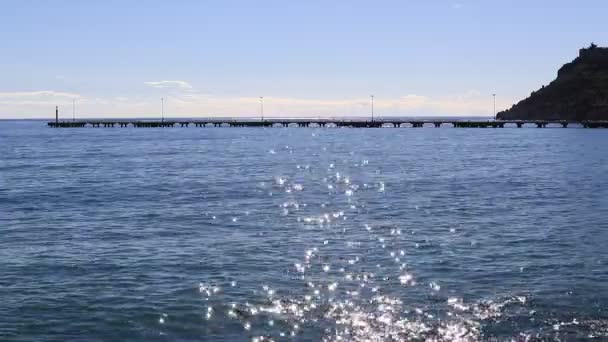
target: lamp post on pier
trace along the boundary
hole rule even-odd
[[[161,98],[161,123],[164,123],[164,98]]]
[[[373,123],[374,119],[374,95],[370,95],[371,99],[371,120]]]
[[[260,100],[261,112],[261,121],[264,121],[264,107],[263,96],[260,96]]]
[[[494,92],[493,97],[493,107],[494,119],[496,122],[497,117],[496,116],[496,95]]]

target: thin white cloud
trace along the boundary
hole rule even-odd
[[[456,95],[457,98],[466,99],[474,98],[482,96],[482,93],[479,91],[475,89],[472,89],[467,91],[462,94],[458,95]]]
[[[0,104],[5,105],[33,105],[56,104],[60,104],[83,98],[80,94],[75,93],[63,92],[48,90],[43,91],[23,92],[0,92]]]
[[[11,98],[36,98],[47,97],[45,98],[52,97],[62,97],[77,98],[81,95],[74,93],[53,91],[49,90],[43,90],[45,91],[21,92],[0,92],[0,99]]]
[[[464,7],[464,4],[460,3],[454,3],[453,5],[452,3],[452,8],[458,10],[456,9],[460,9]]]
[[[160,104],[157,98],[148,96],[121,97],[109,96],[84,96],[72,93],[52,91],[40,91],[38,92],[18,92],[0,93],[0,118],[38,118],[54,115],[54,105],[60,105],[60,115],[66,110],[70,112],[72,101],[77,99],[77,112],[79,117],[154,117],[160,113]],[[411,94],[398,97],[388,98],[376,95],[374,103],[374,111],[376,116],[491,116],[493,109],[493,96],[470,90],[463,93],[440,97]],[[167,95],[164,102],[165,116],[170,117],[257,117],[260,113],[260,100],[258,96],[243,97],[219,96],[186,92],[181,94]],[[368,116],[371,111],[371,100],[367,97],[326,99],[264,96],[265,117],[313,117]],[[515,99],[498,97],[496,107],[499,111],[511,105]]]
[[[164,80],[160,81],[152,81],[144,82],[145,85],[156,88],[177,88],[186,90],[191,89],[193,88],[191,84],[185,81],[179,80]]]

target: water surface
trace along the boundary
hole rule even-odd
[[[0,123],[0,340],[141,340],[152,341],[347,340],[372,341],[433,339],[443,341],[608,338],[608,217],[608,130],[545,128],[502,129],[406,128],[361,129],[313,128],[113,128],[49,129],[43,122],[5,121]]]

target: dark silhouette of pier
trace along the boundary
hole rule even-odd
[[[109,128],[114,127],[158,128],[163,127],[293,127],[349,127],[356,128],[407,127],[419,128],[424,127],[437,127],[448,126],[460,128],[495,128],[514,127],[521,128],[525,126],[542,128],[549,127],[567,127],[573,125],[586,128],[608,128],[608,121],[525,120],[466,120],[432,119],[427,120],[415,119],[396,119],[388,118],[372,120],[366,119],[267,119],[263,120],[253,119],[214,118],[213,119],[179,120],[172,121],[162,120],[93,120],[61,121],[57,119],[48,123],[48,127],[65,128],[103,127]]]

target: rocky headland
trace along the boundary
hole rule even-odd
[[[608,48],[600,47],[593,44],[589,47],[578,50],[580,55],[571,62],[564,65],[559,69],[556,79],[546,86],[532,92],[529,97],[512,106],[510,109],[497,113],[497,119],[502,120],[558,120],[581,121],[589,120],[598,121],[608,120]]]

